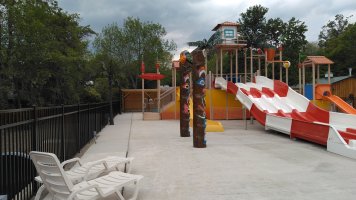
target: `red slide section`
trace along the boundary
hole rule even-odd
[[[250,107],[250,112],[259,123],[270,128],[278,128],[274,130],[282,130],[289,133],[291,138],[299,138],[322,145],[328,145],[328,140],[330,129],[329,125],[334,119],[330,117],[339,117],[330,114],[330,112],[319,108],[305,98],[299,101],[304,101],[300,110],[297,109],[298,101],[290,101],[291,104],[283,110],[283,101],[287,104],[290,102],[280,98],[281,97],[288,97],[288,93],[293,91],[289,89],[288,85],[278,80],[273,80],[273,88],[261,87],[242,87],[238,88],[234,83],[218,80],[222,82],[222,85],[226,84],[227,92],[239,95],[241,95],[242,103],[246,101],[246,105]],[[356,140],[356,128],[352,122],[349,127],[347,120],[354,119],[352,115],[345,115],[344,118],[346,119],[345,124],[348,127],[344,128],[341,126],[337,128],[335,123],[334,125],[338,133],[344,140],[347,144],[351,140]],[[351,113],[356,110],[349,105],[337,96],[330,95],[330,91],[328,96],[320,96],[320,98],[327,98],[329,99],[345,111]],[[282,120],[278,123],[269,121],[266,121],[268,115],[274,115],[283,118],[288,118],[288,120]],[[275,102],[265,99],[267,98],[279,98]],[[243,99],[248,98],[252,102],[248,102]],[[291,123],[288,127],[288,123],[284,124],[285,121]]]
[[[329,112],[319,108],[312,103],[309,103],[306,112],[301,112],[295,109],[293,109],[291,113],[285,113],[280,110],[273,114],[282,117],[293,118],[290,133],[291,138],[299,138],[323,145],[327,145],[328,136],[329,132],[329,127],[328,125],[330,120],[329,117],[330,117]],[[250,91],[243,92],[247,95],[250,94],[254,98],[261,98],[262,93],[269,98],[273,98],[276,94],[283,97],[287,96],[288,90],[288,86],[284,83],[278,80],[274,80],[274,90],[267,88],[262,87],[261,91],[256,88],[250,88]],[[251,114],[263,125],[265,125],[265,122],[267,111],[260,111],[254,104],[251,109]],[[356,140],[356,129],[349,128],[345,131],[337,130],[346,143],[351,139]],[[350,113],[354,109],[349,105],[337,96],[332,95],[328,97],[337,105]],[[319,124],[314,122],[326,123],[325,125]]]
[[[317,143],[322,145],[326,145],[328,137],[329,130],[329,126],[313,123],[316,122],[321,122],[329,125],[329,112],[319,108],[312,103],[309,103],[308,107],[306,112],[300,112],[294,109],[290,115],[293,120],[292,122],[291,133],[291,138],[300,138]],[[342,107],[348,113],[352,113],[352,110],[356,111],[356,110],[340,98],[334,95],[329,96],[323,96],[329,98],[337,105],[341,108]],[[350,139],[356,140],[356,129],[348,128],[347,127],[346,131],[337,130],[346,143],[348,143]],[[272,91],[281,95],[285,95],[286,89],[288,87],[285,83],[275,80],[274,84],[278,86]]]
[[[341,99],[340,97],[333,95],[329,96],[325,96],[323,97],[333,103],[344,112],[350,114],[356,114],[356,109],[354,108],[346,102]]]

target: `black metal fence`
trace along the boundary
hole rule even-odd
[[[37,189],[34,180],[36,172],[28,153],[33,150],[55,153],[61,161],[74,157],[85,145],[93,139],[95,133],[99,132],[108,124],[109,112],[109,103],[98,103],[96,104],[86,104],[70,105],[51,107],[37,107],[22,109],[0,111],[0,149],[1,153],[0,160],[0,195],[7,195],[7,199],[30,199],[35,193]],[[114,116],[121,111],[121,102],[117,101],[113,103],[113,110]]]

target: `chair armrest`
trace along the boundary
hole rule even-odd
[[[72,191],[72,192],[68,198],[68,200],[75,199],[75,196],[79,193],[93,188],[98,192],[101,197],[103,197],[104,196],[102,191],[100,189],[98,185],[96,184],[92,185],[89,185],[87,186],[74,191]]]
[[[66,165],[70,163],[77,162],[78,162],[81,167],[82,165],[80,158],[76,158],[78,157],[74,158],[71,159],[67,160],[66,160],[61,163],[61,166],[64,167]]]
[[[97,161],[92,162],[89,164],[87,164],[88,167],[85,172],[84,180],[87,180],[89,173],[90,170],[94,167],[99,165],[103,165],[107,171],[109,168],[107,162],[104,160],[99,160]]]

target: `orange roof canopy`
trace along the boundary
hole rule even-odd
[[[303,62],[302,64],[305,66],[312,65],[312,64],[317,65],[323,65],[334,64],[334,62],[324,56],[307,56],[307,57]]]

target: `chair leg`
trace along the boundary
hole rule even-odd
[[[37,192],[34,200],[40,200],[42,193],[45,189],[45,185],[42,185],[38,190]]]
[[[136,200],[138,195],[139,187],[139,180],[136,180],[135,183],[135,190],[133,195],[132,196],[129,200]]]
[[[121,199],[119,200],[125,200],[125,199],[119,190],[117,190],[116,192],[117,196]]]

